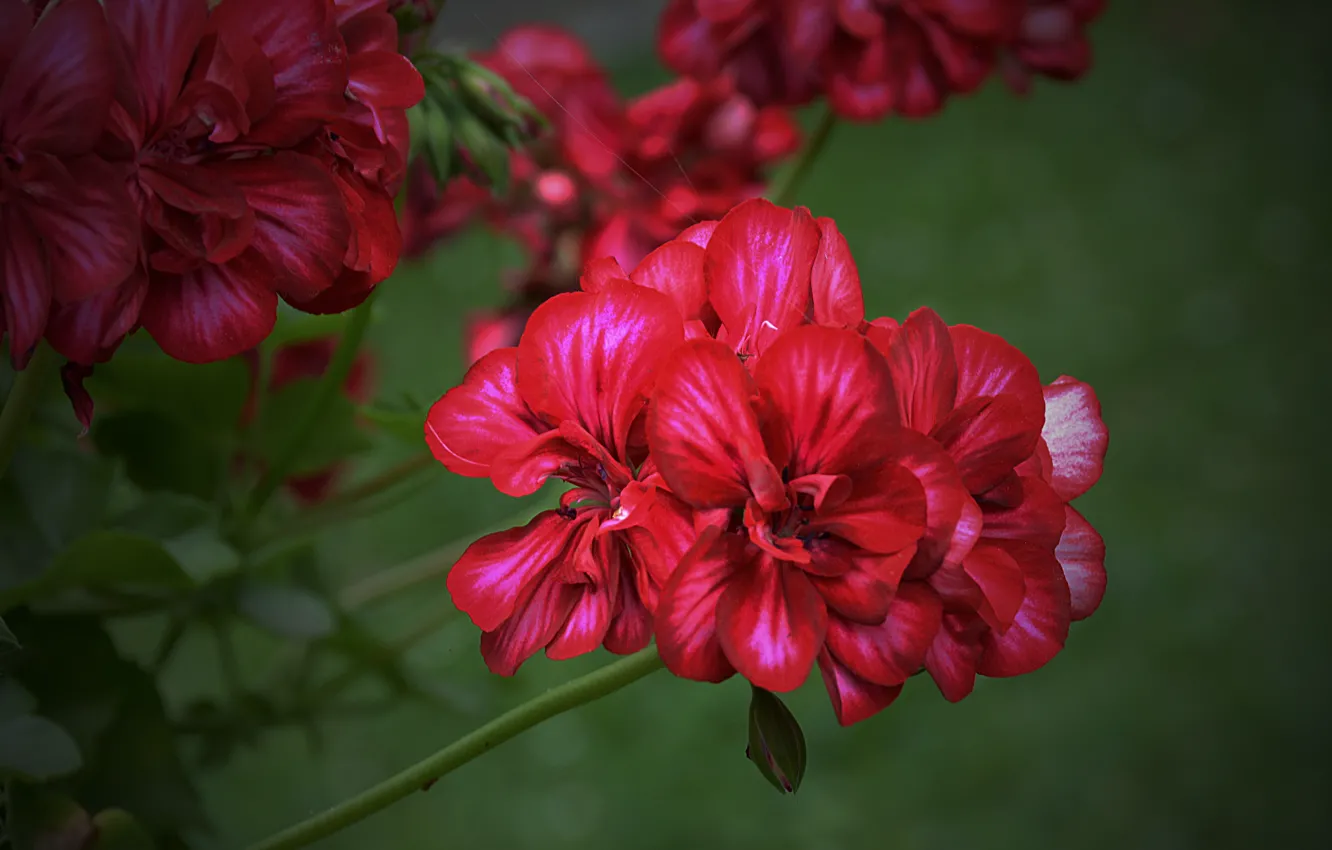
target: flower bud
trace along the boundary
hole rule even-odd
[[[749,744],[745,754],[756,766],[761,774],[781,793],[794,793],[800,786],[806,767],[806,744],[800,725],[792,713],[776,695],[764,689],[753,687],[749,715]]]

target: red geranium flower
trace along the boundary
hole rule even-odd
[[[689,513],[647,480],[652,475],[641,441],[641,419],[659,367],[683,338],[682,320],[672,300],[658,292],[622,281],[599,291],[561,294],[536,309],[518,347],[495,350],[474,364],[461,384],[433,404],[425,424],[425,438],[436,458],[454,473],[489,478],[500,491],[516,496],[534,493],[551,476],[571,483],[559,510],[541,512],[525,527],[486,536],[471,545],[449,574],[448,585],[455,604],[483,630],[481,650],[491,670],[508,676],[543,646],[550,658],[569,658],[603,646],[618,654],[637,651],[649,643],[657,590],[682,547],[688,545]],[[669,533],[651,530],[666,523]]]
[[[111,104],[114,79],[112,43],[103,11],[95,0],[66,0],[34,24],[34,9],[20,0],[0,0],[0,337],[8,332],[11,361],[22,369],[45,330],[53,304],[73,304],[117,285],[130,270],[138,251],[138,228],[122,174],[92,154]]]
[[[1064,81],[1079,79],[1091,66],[1092,50],[1085,28],[1105,10],[1105,0],[1029,0],[1016,41],[1006,48],[1000,61],[1005,79],[1016,92],[1023,93],[1028,91],[1033,73]]]

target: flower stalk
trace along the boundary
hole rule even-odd
[[[813,132],[791,165],[773,182],[767,197],[778,206],[790,206],[794,197],[806,178],[813,164],[819,157],[826,146],[837,123],[837,114],[824,104],[820,118]]]

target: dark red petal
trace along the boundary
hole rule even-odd
[[[934,311],[928,308],[920,308],[913,312],[892,337],[887,354],[892,371],[904,424],[927,435],[952,411],[957,394],[958,374],[948,327]]]
[[[29,219],[16,203],[9,202],[0,205],[0,308],[1,328],[8,333],[11,359],[18,370],[26,365],[45,328],[52,298],[51,286],[46,254],[39,236]]]
[[[909,582],[899,587],[884,622],[874,625],[862,625],[831,617],[828,625],[827,646],[834,657],[861,678],[876,684],[889,686],[900,684],[919,671],[941,625],[943,614],[942,603],[933,591],[917,582]]]
[[[604,645],[609,652],[622,655],[634,653],[646,647],[652,640],[653,620],[639,589],[639,582],[626,575],[619,578],[617,597],[614,601],[613,618],[604,638]],[[608,547],[615,547],[628,542],[633,536],[616,533],[598,540],[609,539]],[[631,569],[642,570],[641,566],[631,564],[623,560]],[[642,579],[646,576],[634,576],[635,579]]]
[[[763,199],[752,199],[735,206],[718,224],[707,247],[705,265],[709,289],[709,297],[737,352],[744,354],[760,354],[777,334],[805,322],[810,309],[810,276],[818,251],[820,230],[805,208],[782,209]]]
[[[723,535],[715,528],[708,528],[685,556],[660,593],[655,614],[655,633],[660,654],[667,668],[677,676],[702,681],[721,682],[736,672],[723,652],[717,636],[717,610],[719,601],[743,560],[744,542],[734,535]]]
[[[708,21],[697,13],[693,0],[670,0],[659,20],[657,43],[658,54],[665,65],[679,73],[703,76],[711,76],[715,72],[719,56],[710,38],[711,27]]]
[[[587,262],[580,277],[580,288],[586,292],[598,292],[604,288],[612,281],[621,282],[629,280],[629,276],[613,256],[597,257]]]
[[[980,535],[982,522],[981,511],[967,491],[953,461],[934,440],[903,429],[894,436],[894,461],[913,472],[924,490],[926,502],[926,528],[909,574],[922,579],[947,558],[958,564]]]
[[[0,79],[7,77],[9,66],[21,48],[33,25],[33,8],[24,0],[0,0]]]
[[[887,687],[871,683],[857,676],[833,657],[828,651],[824,650],[818,657],[820,671],[837,719],[842,726],[849,726],[871,717],[892,703],[902,691],[903,685]]]
[[[1090,616],[1099,606],[1105,594],[1107,581],[1104,563],[1105,555],[1105,544],[1100,535],[1082,515],[1070,506],[1066,506],[1067,518],[1063,534],[1055,551],[1070,590],[1072,619],[1076,621]]]
[[[142,306],[148,292],[148,279],[144,269],[135,269],[121,284],[78,302],[55,305],[46,330],[46,338],[61,355],[79,364],[88,365],[106,360],[125,337],[138,325]]]
[[[271,280],[271,268],[256,252],[246,251],[234,260],[220,265],[207,265],[179,275],[160,275],[153,278],[141,312],[141,323],[169,356],[186,362],[205,363],[232,357],[257,345],[270,333],[276,321],[277,297],[268,286]]]
[[[1052,466],[1051,483],[1059,496],[1067,502],[1088,491],[1100,478],[1108,445],[1108,430],[1102,418],[1099,400],[1089,385],[1068,376],[1062,376],[1044,389],[1045,419],[1042,435],[1050,454]]]
[[[974,582],[985,602],[978,612],[991,628],[1001,632],[1010,627],[1023,601],[1025,584],[1023,570],[1016,560],[1002,548],[982,541],[962,561],[962,570]]]
[[[420,74],[407,57],[395,52],[369,51],[350,56],[348,65],[349,79],[348,90],[355,99],[375,111],[395,108],[404,109],[416,105],[424,96],[424,84]]]
[[[984,521],[983,535],[987,538],[1026,541],[1051,551],[1057,544],[1064,529],[1065,515],[1063,502],[1041,478],[1027,476],[1015,479],[1020,490],[1020,498],[1014,507],[1006,507],[987,501],[982,502]]]
[[[955,703],[966,697],[974,689],[977,663],[980,655],[979,633],[982,628],[974,616],[969,618],[975,625],[968,625],[968,617],[955,615],[945,615],[942,626],[938,632],[926,656],[925,665],[945,699]]]
[[[685,343],[671,355],[661,372],[648,417],[648,437],[659,471],[674,493],[697,508],[743,507],[752,491],[765,508],[776,511],[787,504],[780,474],[768,459],[759,430],[759,423],[751,403],[755,391],[753,382],[730,348],[708,338]]]
[[[625,460],[630,427],[645,405],[660,366],[684,338],[682,319],[668,296],[636,285],[611,285],[596,293],[565,293],[549,299],[532,314],[518,348],[519,391],[533,411],[551,422],[576,421],[619,460]]]
[[[959,407],[977,398],[988,396],[1009,395],[1015,396],[1022,416],[1040,426],[1044,423],[1045,400],[1038,372],[1027,356],[1000,337],[967,325],[956,325],[949,328],[959,377],[955,405]]]
[[[976,397],[959,406],[935,428],[932,435],[953,458],[969,492],[977,494],[983,493],[998,484],[1034,453],[1040,436],[1039,422],[1024,415],[1020,402],[1014,395],[1001,395],[993,397]]]
[[[856,329],[864,320],[864,303],[858,271],[846,241],[831,218],[822,217],[815,220],[821,232],[819,248],[812,270],[811,279],[814,319],[818,324]]]
[[[68,361],[61,369],[62,386],[78,420],[82,427],[81,437],[87,434],[90,428],[95,408],[93,400],[84,385],[84,381],[94,373],[92,367]]]
[[[815,510],[808,527],[812,533],[824,532],[835,535],[870,552],[891,553],[916,545],[926,530],[927,516],[927,499],[923,486],[912,471],[891,461],[856,475],[848,498],[826,510]]]
[[[914,553],[913,547],[888,555],[869,554],[834,538],[810,542],[811,559],[810,578],[832,614],[849,621],[869,625],[881,623],[886,616],[896,588]],[[823,562],[831,559],[838,570]]]
[[[863,337],[853,331],[805,325],[782,333],[760,359],[755,372],[755,382],[771,400],[785,428],[776,436],[782,443],[781,455],[789,458],[792,478],[811,473],[853,474],[880,461],[899,422],[891,375],[884,359]]]
[[[106,15],[123,41],[132,65],[133,82],[144,113],[142,117],[143,126],[155,129],[180,94],[190,64],[208,23],[209,5],[207,0],[105,0]]]
[[[448,574],[447,587],[455,606],[468,615],[482,631],[493,631],[513,615],[528,585],[548,580],[542,577],[560,565],[572,554],[567,552],[587,523],[568,520],[555,511],[542,511],[523,527],[486,535],[470,545]],[[562,620],[553,625],[558,630],[562,624]]]
[[[59,156],[72,156],[88,153],[101,134],[111,102],[115,77],[110,35],[101,6],[94,0],[66,0],[52,7],[31,30],[0,82],[0,141],[23,151],[44,152]]]
[[[578,599],[581,586],[566,584],[549,577],[544,577],[533,582],[524,594],[513,614],[495,630],[483,633],[480,644],[481,652],[488,668],[497,675],[510,676],[530,657],[553,640],[560,630]]]
[[[467,372],[461,385],[450,390],[431,406],[424,425],[425,439],[436,459],[452,472],[471,477],[488,477],[492,460],[503,451],[519,444],[526,444],[549,428],[537,420],[520,397],[517,386],[517,348],[495,350],[477,361]]]
[[[647,255],[632,272],[631,277],[634,283],[662,292],[670,296],[686,320],[702,319],[708,298],[704,270],[705,250],[689,242],[676,240],[665,243]]]
[[[983,650],[977,665],[977,673],[993,677],[1016,676],[1039,669],[1063,648],[1069,630],[1070,616],[1070,591],[1059,562],[1053,552],[1030,544],[1008,542],[1004,544],[1023,569],[1025,582],[1025,593],[1022,605],[1011,626],[1001,635],[993,631],[986,631],[981,638]]]
[[[734,576],[717,604],[717,634],[725,655],[738,672],[756,686],[775,692],[793,691],[805,682],[823,644],[828,624],[827,608],[805,573],[792,565],[761,555],[751,565]]]

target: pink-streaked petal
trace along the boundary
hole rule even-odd
[[[833,615],[852,622],[867,625],[878,625],[886,617],[896,588],[914,553],[914,547],[889,555],[872,555],[833,538],[810,542],[811,560],[810,579]],[[843,569],[834,569],[824,562],[830,559]]]
[[[751,401],[756,392],[752,380],[730,348],[713,340],[694,340],[684,344],[669,357],[661,372],[648,417],[649,440],[658,469],[672,491],[693,506],[703,508],[743,506],[752,492],[766,510],[780,510],[787,502],[780,475],[767,457]]]
[[[624,282],[629,280],[629,276],[614,257],[606,256],[590,260],[586,264],[580,277],[580,288],[585,292],[595,293],[601,291],[611,282]]]
[[[55,305],[46,330],[46,338],[61,355],[79,364],[88,365],[106,360],[125,337],[138,325],[142,306],[148,293],[149,285],[146,271],[136,268],[121,284],[89,298],[73,303]]]
[[[811,473],[850,474],[872,467],[888,450],[891,436],[899,424],[891,375],[885,360],[863,337],[853,331],[805,325],[781,334],[761,358],[755,371],[755,381],[779,413],[784,428],[776,435],[783,445],[779,455],[788,457],[792,478]]]
[[[647,255],[632,272],[631,277],[634,283],[662,292],[670,296],[686,320],[702,319],[708,299],[704,270],[704,250],[689,242],[675,240],[662,245]]]
[[[1045,549],[1053,549],[1058,543],[1064,530],[1065,514],[1063,501],[1043,479],[1025,476],[1014,479],[1021,494],[1015,505],[1010,507],[982,500],[984,523],[983,535],[987,538],[1026,541]]]
[[[1105,594],[1107,581],[1104,563],[1105,555],[1105,544],[1101,536],[1089,522],[1071,506],[1066,506],[1067,517],[1063,534],[1055,551],[1070,590],[1071,604],[1071,616],[1074,621],[1088,618],[1099,606]]]
[[[604,637],[604,644],[607,650],[613,653],[623,655],[634,653],[644,648],[652,641],[653,618],[643,599],[640,584],[639,577],[624,575],[619,577],[617,597],[614,601],[613,619]],[[619,546],[623,542],[632,551],[631,539],[617,532],[599,539],[598,543],[608,538],[607,548]],[[619,561],[632,569],[641,569],[627,559]]]
[[[143,110],[143,127],[156,127],[180,94],[190,64],[208,23],[209,5],[207,0],[105,0],[106,15],[124,42],[131,65],[134,86]]]
[[[630,427],[645,405],[660,367],[684,339],[682,318],[668,296],[636,285],[611,285],[596,293],[565,293],[548,300],[532,314],[518,348],[519,391],[534,412],[551,422],[574,420],[620,460],[626,459]]]
[[[731,579],[717,606],[717,634],[727,658],[739,673],[755,685],[774,692],[793,691],[805,682],[823,644],[828,624],[827,608],[805,573],[791,565],[765,556],[761,556]]]
[[[953,461],[933,439],[902,429],[894,435],[895,461],[912,472],[922,486],[926,501],[926,529],[919,544],[915,560],[908,572],[912,577],[925,577],[948,556],[957,564],[981,534],[981,512],[967,491]]]
[[[958,388],[955,405],[960,407],[977,398],[988,396],[1010,395],[1015,397],[1021,416],[1035,425],[1038,431],[1044,421],[1045,402],[1038,372],[1027,356],[1000,337],[968,325],[956,325],[949,328],[958,370]]]
[[[512,614],[495,630],[483,633],[480,643],[481,654],[491,672],[504,676],[513,676],[523,663],[555,638],[579,598],[580,586],[567,584],[549,577],[542,577],[530,585]]]
[[[710,299],[737,352],[747,355],[761,354],[772,339],[782,332],[806,322],[811,307],[810,276],[819,248],[819,228],[805,208],[787,209],[778,207],[763,199],[751,199],[736,206],[720,221],[708,244],[705,263]]]
[[[946,614],[925,659],[925,666],[946,700],[956,703],[971,693],[974,688],[980,651],[979,634],[983,627],[975,617]]]
[[[0,321],[0,330],[8,333],[11,359],[16,368],[23,368],[27,363],[46,326],[51,304],[52,293],[46,253],[41,241],[28,216],[14,202],[0,203]]]
[[[431,406],[424,425],[425,440],[435,458],[451,471],[469,477],[488,477],[492,461],[506,449],[527,444],[549,428],[537,419],[522,400],[517,387],[517,348],[507,348],[494,351],[477,361],[468,371],[461,385],[450,390]]]
[[[856,329],[864,320],[864,302],[858,271],[846,240],[839,231],[834,220],[825,216],[815,220],[821,232],[818,252],[812,269],[811,282],[814,319],[818,324]]]
[[[892,336],[887,355],[892,371],[904,424],[922,433],[929,434],[952,410],[957,392],[958,374],[948,327],[934,311],[928,308],[920,308],[912,313],[899,329]]]
[[[871,683],[857,676],[835,658],[825,649],[818,657],[819,668],[837,719],[842,726],[849,726],[869,718],[890,705],[901,693],[903,686],[898,685],[887,687]]]
[[[101,7],[96,0],[66,0],[52,7],[31,30],[0,81],[0,142],[23,151],[42,152],[64,157],[88,153],[102,132],[112,97],[115,74],[110,33]]]
[[[958,407],[934,429],[933,436],[953,458],[969,492],[979,494],[989,490],[1008,476],[1035,451],[1040,435],[1039,422],[1024,415],[1019,400],[1010,394],[991,397],[977,397]]]
[[[175,276],[160,275],[152,281],[141,310],[140,321],[167,355],[186,362],[203,363],[229,358],[257,345],[272,331],[277,316],[277,296],[267,285],[271,279],[269,266],[254,252],[248,251],[223,265],[209,265]]]
[[[1069,631],[1070,615],[1070,590],[1059,562],[1053,552],[1030,544],[1006,542],[1005,546],[1024,570],[1025,593],[1022,605],[1011,626],[1001,635],[993,631],[986,631],[981,638],[983,650],[977,665],[977,673],[993,677],[1008,677],[1032,672],[1050,661],[1063,647]]]
[[[717,610],[719,601],[743,561],[744,542],[733,535],[723,535],[715,528],[708,528],[685,556],[660,593],[655,614],[655,632],[660,654],[667,668],[677,676],[701,681],[720,682],[730,677],[736,671],[722,650],[717,633]]]
[[[495,630],[513,614],[526,588],[572,556],[569,550],[587,523],[565,518],[555,511],[543,511],[525,526],[487,535],[472,543],[453,567],[447,578],[447,586],[454,605],[469,616],[477,627],[485,631]],[[559,630],[562,620],[554,626]]]
[[[1025,585],[1023,570],[1012,556],[1001,547],[982,542],[973,549],[962,562],[962,569],[978,588],[987,605],[979,612],[991,628],[1001,632],[1009,628],[1022,605]]]
[[[553,660],[566,660],[595,651],[606,639],[611,623],[611,609],[614,601],[604,589],[589,584],[575,585],[581,592],[563,624],[546,648],[546,655]]]
[[[676,239],[694,244],[706,249],[720,221],[702,221],[691,226],[680,233]]]
[[[942,623],[943,605],[931,589],[917,582],[910,582],[901,586],[894,597],[885,620],[876,625],[861,625],[834,617],[830,618],[827,635],[827,649],[843,664],[861,678],[883,686],[899,685],[919,671]]]
[[[507,495],[519,497],[536,492],[550,477],[566,467],[577,467],[588,455],[578,446],[572,445],[560,429],[544,432],[524,442],[501,448],[492,458],[489,470],[490,477],[496,488]]]
[[[1042,436],[1051,458],[1051,483],[1059,496],[1068,502],[1087,492],[1100,479],[1108,445],[1108,430],[1101,416],[1100,404],[1093,389],[1089,385],[1068,376],[1062,376],[1044,389],[1045,419]]]
[[[915,546],[927,529],[927,498],[922,484],[913,472],[893,462],[887,462],[874,469],[856,475],[848,498],[826,510],[816,509],[808,527],[811,532],[827,532],[850,542],[869,552],[890,553]]]

